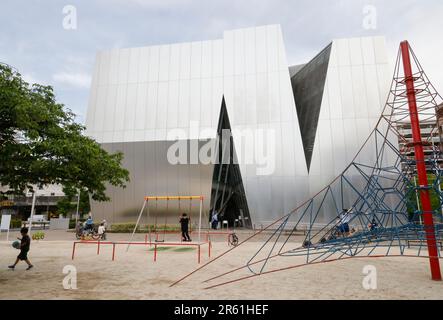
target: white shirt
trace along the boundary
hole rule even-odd
[[[346,224],[344,223],[349,223],[349,222],[351,219],[351,213],[349,212],[345,212],[340,215],[340,219],[341,223]]]
[[[105,227],[103,226],[99,226],[98,229],[98,234],[102,235],[105,231]]]

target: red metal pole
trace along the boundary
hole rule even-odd
[[[98,240],[97,254],[98,256],[100,252],[100,240]]]
[[[74,260],[74,256],[75,252],[76,242],[73,243],[72,259],[73,260]]]
[[[156,261],[157,255],[157,244],[155,244],[154,253],[154,263]]]
[[[211,247],[212,245],[210,240],[208,243],[208,256],[210,259],[211,255]]]
[[[441,281],[441,275],[436,242],[432,211],[428,187],[428,182],[424,154],[417,107],[415,87],[410,58],[409,44],[406,40],[401,43],[401,48],[404,71],[405,81],[407,92],[408,101],[414,147],[417,171],[420,188],[420,196],[423,213],[423,219],[425,228],[432,278],[434,280]]]

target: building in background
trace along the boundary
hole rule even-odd
[[[439,140],[438,138],[440,150],[443,153],[443,112],[443,104],[439,104],[441,105],[437,106],[436,114],[437,120],[438,130]]]
[[[441,121],[440,117],[437,112],[437,118],[430,120],[420,122],[420,127],[422,139],[427,142],[423,145],[426,167],[427,171],[430,173],[443,164],[443,160],[440,155],[440,151],[442,147]],[[406,140],[399,140],[398,142],[400,149],[399,149],[403,156],[410,161],[415,161],[414,145],[412,136],[411,123],[404,123],[402,124],[398,124],[397,129]],[[411,169],[411,166],[404,163],[402,163],[403,168]],[[416,167],[412,166],[412,167],[416,173]],[[436,121],[438,121],[438,127],[436,127]]]
[[[43,215],[48,219],[58,212],[57,203],[65,197],[61,187],[56,185],[50,185],[40,189],[36,188],[35,215]],[[26,191],[24,195],[11,195],[7,194],[1,195],[0,204],[0,214],[11,214],[14,219],[20,219],[25,220],[30,217],[32,204],[33,194]],[[8,188],[4,188],[4,193]]]
[[[282,31],[278,24],[258,27],[225,31],[222,39],[104,51],[97,54],[86,121],[87,134],[95,139],[109,152],[122,151],[125,156],[123,165],[130,171],[130,182],[125,189],[110,187],[106,190],[112,201],[103,203],[92,202],[93,217],[114,222],[135,221],[145,196],[190,195],[203,195],[206,216],[216,209],[231,225],[237,218],[247,227],[261,227],[288,213],[315,194],[342,172],[351,161],[377,122],[388,95],[391,73],[383,36],[333,40],[309,62],[295,66],[288,65]],[[215,143],[218,154],[226,148],[232,148],[229,160],[221,164],[204,162],[191,151],[186,156],[186,163],[173,164],[168,157],[168,150],[175,148],[178,139],[190,148],[203,149],[210,143]],[[197,205],[169,201],[167,209],[165,202],[151,203],[149,215],[175,224],[180,211],[190,211],[192,219],[197,213]],[[226,147],[219,138],[223,130],[232,132],[231,144]],[[327,212],[319,212],[325,222],[331,219]],[[374,158],[374,154],[368,151],[365,158]]]

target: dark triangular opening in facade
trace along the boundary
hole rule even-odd
[[[218,214],[219,221],[227,220],[230,227],[234,226],[240,226],[248,228],[252,227],[250,215],[239,166],[236,157],[230,123],[224,97],[223,96],[221,107],[217,131],[217,161],[214,168],[210,207],[210,217],[215,210]]]
[[[308,172],[310,168],[318,123],[325,84],[332,45],[332,43],[308,63],[303,66],[298,66],[290,67],[291,82],[296,108],[302,140]]]

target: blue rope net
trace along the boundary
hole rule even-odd
[[[416,164],[410,128],[409,109],[404,76],[401,70],[401,51],[399,50],[392,82],[387,101],[377,124],[357,154],[342,173],[316,195],[260,232],[239,244],[236,249],[246,242],[251,241],[257,235],[265,236],[258,249],[247,260],[244,265],[208,279],[204,283],[230,275],[229,281],[211,285],[210,288],[270,273],[310,264],[360,257],[405,256],[427,257],[426,227],[420,223],[423,213],[420,208],[418,193],[424,188],[416,184]],[[432,231],[437,239],[438,253],[440,258],[443,232],[442,221],[442,212],[443,194],[441,190],[442,172],[442,155],[439,144],[435,145],[435,137],[441,137],[438,131],[436,114],[437,108],[443,100],[428,79],[412,50],[411,50],[418,111],[421,125],[428,131],[422,142],[425,151],[427,171],[432,179],[427,188],[438,200],[433,209],[435,227]],[[205,265],[173,284],[177,283],[206,266]],[[240,276],[234,277],[237,273],[245,270],[249,272]],[[235,250],[231,249],[218,257]],[[369,154],[373,157],[362,157]]]
[[[246,267],[255,275],[270,271],[266,269],[269,260],[278,257],[305,257],[305,264],[341,259],[346,257],[404,255],[407,249],[414,247],[407,255],[427,256],[427,234],[424,225],[420,223],[423,212],[419,209],[418,193],[424,188],[416,185],[416,163],[413,150],[412,135],[403,129],[410,127],[408,102],[404,77],[400,75],[400,64],[401,56],[400,51],[396,63],[395,73],[386,105],[376,126],[354,159],[336,179],[315,196],[283,218],[281,223],[246,263]],[[426,124],[429,132],[423,142],[426,155],[426,166],[432,180],[427,189],[440,199],[433,212],[435,224],[434,232],[437,242],[439,258],[441,255],[441,243],[443,234],[441,205],[443,201],[441,187],[442,171],[440,166],[441,160],[441,150],[434,140],[438,133],[436,110],[442,99],[430,82],[413,53],[416,72],[414,78],[419,116],[422,124]],[[305,230],[305,236],[302,242],[294,247],[294,240],[301,230]],[[374,156],[371,160],[360,157],[361,154],[368,154],[368,147]],[[334,217],[325,222],[324,217]]]

